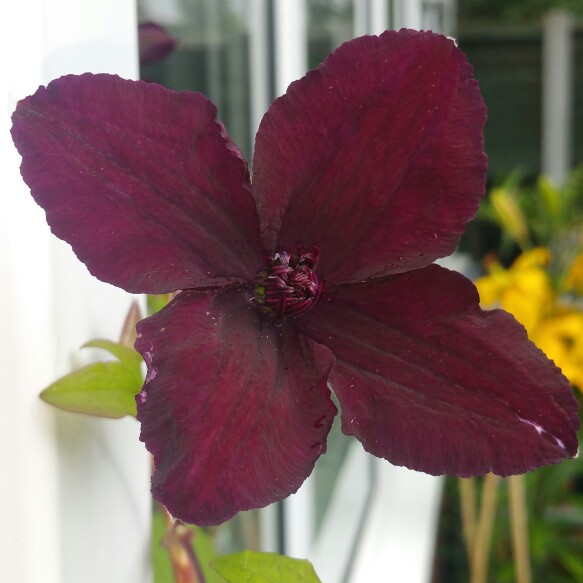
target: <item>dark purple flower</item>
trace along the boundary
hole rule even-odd
[[[297,490],[326,448],[326,437],[336,411],[327,384],[331,384],[341,406],[343,432],[357,436],[367,450],[394,463],[430,473],[466,476],[492,471],[506,476],[576,455],[577,406],[566,378],[528,339],[523,328],[505,311],[480,311],[475,287],[463,277],[431,262],[452,252],[483,195],[486,170],[482,131],[487,113],[466,59],[449,39],[430,33],[402,31],[348,41],[271,105],[257,133],[251,184],[245,160],[215,117],[217,109],[203,96],[105,75],[66,76],[19,103],[14,116],[13,138],[23,156],[22,173],[56,235],[69,242],[94,276],[132,292],[161,293],[184,289],[165,309],[140,323],[136,347],[149,365],[145,385],[137,400],[142,439],[155,458],[152,492],[177,517],[199,524],[217,524],[241,510],[264,506]]]
[[[151,22],[139,24],[138,31],[139,53],[139,60],[141,65],[148,64],[164,59],[175,50],[177,43],[176,39],[169,34],[166,29],[159,25]]]

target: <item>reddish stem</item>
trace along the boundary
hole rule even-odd
[[[178,520],[174,520],[165,507],[161,505],[164,514],[166,526],[166,533],[163,539],[163,543],[167,548],[174,573],[176,583],[207,583],[204,574],[193,547],[192,541],[195,534],[188,526]]]

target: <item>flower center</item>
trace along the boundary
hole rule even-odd
[[[306,252],[303,246],[297,246],[293,253],[280,252],[266,259],[265,268],[253,279],[254,293],[251,302],[265,312],[272,314],[275,318],[280,319],[286,316],[295,316],[315,306],[318,302],[324,289],[324,281],[319,281],[315,273],[316,268],[319,257],[319,250],[318,246],[313,246],[311,251]]]

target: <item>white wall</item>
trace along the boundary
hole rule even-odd
[[[3,466],[0,476],[0,580],[22,583],[128,583],[149,581],[148,551],[150,512],[149,487],[149,459],[139,439],[136,420],[110,421],[59,412],[38,400],[40,390],[79,361],[77,347],[92,337],[116,338],[130,301],[125,293],[93,279],[74,256],[70,248],[50,235],[41,209],[35,205],[18,173],[19,159],[9,137],[10,115],[18,99],[63,73],[114,72],[129,78],[137,75],[136,21],[133,0],[21,0],[1,3],[0,68],[0,162],[1,166],[0,249],[0,457]]]

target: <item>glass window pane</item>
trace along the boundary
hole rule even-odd
[[[141,66],[141,78],[157,82],[171,89],[180,90],[200,91],[210,98],[218,107],[219,117],[238,146],[249,156],[252,142],[250,126],[249,41],[247,14],[249,1],[245,0],[138,0],[140,22],[152,21],[165,27],[178,41],[177,49],[168,57],[158,62]]]
[[[341,44],[353,37],[354,21],[352,0],[308,0],[307,4],[308,12],[308,62],[310,70],[315,67],[332,51]]]

